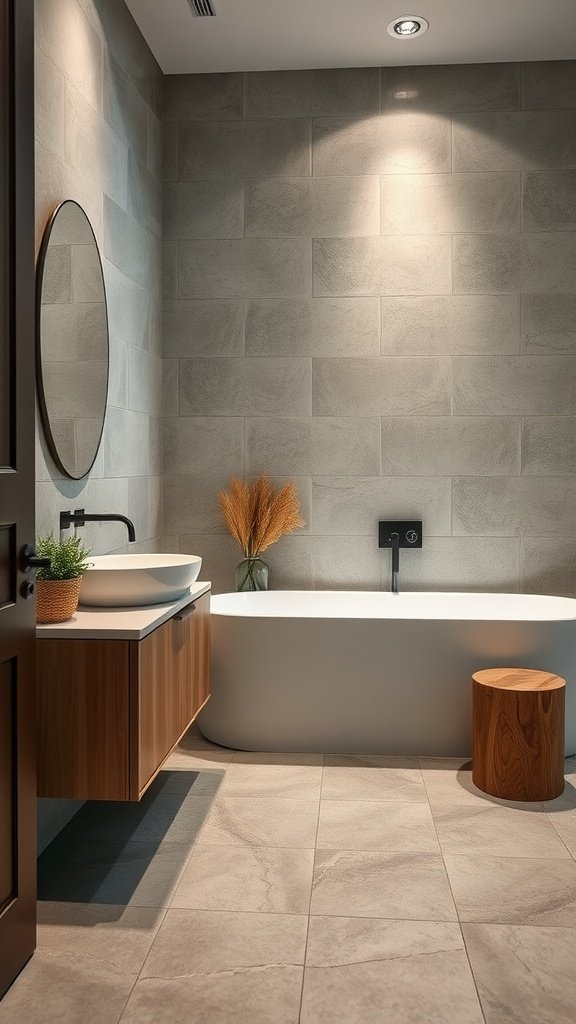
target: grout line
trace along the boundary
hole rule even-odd
[[[316,856],[316,852],[318,847],[318,836],[320,815],[322,804],[322,795],[324,776],[324,755],[322,755],[321,777],[315,838],[314,844],[313,867],[308,908],[306,938],[304,947],[303,960],[302,985],[300,999],[298,1020],[301,1021],[305,979],[306,965],[310,931],[311,906],[314,886],[314,872]]]
[[[427,798],[434,829],[447,881],[455,909],[458,925],[462,939],[463,945],[471,975],[475,989],[481,1013],[484,1020],[487,1024],[487,1020],[482,1003],[478,986],[472,965],[466,941],[458,907],[454,894],[448,870],[446,864],[443,848],[439,836],[433,809],[430,800],[425,774],[421,767],[420,769]]]

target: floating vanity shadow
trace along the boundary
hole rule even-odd
[[[88,801],[44,852],[38,860],[38,899],[47,901],[161,907],[167,905],[192,846],[210,809],[224,774],[220,769],[205,772],[161,771],[139,803]]]

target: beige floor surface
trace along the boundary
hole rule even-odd
[[[0,1005],[1,1024],[361,1024],[575,1024],[576,997],[576,758],[566,762],[566,794],[550,804],[517,805],[492,800],[474,788],[468,766],[455,760],[232,752],[208,744],[194,728],[179,746],[144,805],[91,805],[51,846],[41,861],[38,950]]]

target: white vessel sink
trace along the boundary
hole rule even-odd
[[[166,603],[183,597],[199,575],[202,559],[193,555],[165,554],[122,554],[90,557],[91,566],[83,576],[80,592],[80,605],[104,607],[131,607]]]

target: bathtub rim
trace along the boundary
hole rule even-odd
[[[301,621],[313,620],[318,621],[346,620],[351,621],[383,621],[390,622],[427,621],[469,623],[576,623],[576,598],[554,595],[527,594],[468,591],[404,591],[398,594],[376,590],[295,590],[280,589],[272,591],[252,592],[227,592],[211,596],[211,614],[220,619],[279,619]],[[462,599],[473,605],[475,599],[510,599],[510,605],[515,601],[521,604],[553,603],[571,609],[572,614],[549,616],[536,613],[536,606],[532,615],[482,614],[478,608],[470,607],[470,614],[437,614],[432,606],[428,615],[416,610],[411,614],[396,615],[388,614],[335,614],[327,610],[305,611],[301,608],[266,608],[265,601],[272,595],[281,597],[289,594],[292,601],[314,595],[312,600],[318,600],[323,596],[336,595],[349,600],[356,596],[372,598],[382,597],[391,602],[406,599],[421,600],[433,602],[434,598],[455,600]],[[263,608],[256,613],[247,606],[249,601],[262,603]],[[238,604],[238,608],[218,607],[223,603],[232,601]]]

